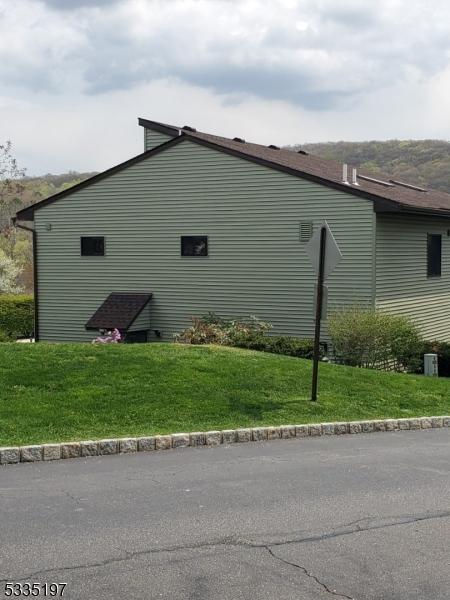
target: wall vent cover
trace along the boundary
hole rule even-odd
[[[306,243],[311,239],[313,232],[313,222],[311,221],[300,221],[300,229],[299,227],[300,235],[300,242],[305,243]]]

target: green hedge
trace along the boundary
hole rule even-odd
[[[20,337],[25,337],[33,335],[34,323],[34,309],[33,296],[29,295],[0,295],[0,341],[5,340],[11,340]]]
[[[309,359],[312,359],[314,343],[312,339],[302,339],[288,336],[265,335],[261,334],[253,336],[236,336],[232,345],[239,347],[277,354],[292,356]],[[323,356],[323,349],[321,346],[321,356]]]

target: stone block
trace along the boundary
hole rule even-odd
[[[374,422],[372,421],[360,421],[362,433],[369,433],[374,431]]]
[[[236,430],[232,429],[230,430],[224,430],[222,431],[222,435],[223,443],[226,444],[235,443],[237,440]]]
[[[43,444],[42,449],[43,447],[43,460],[46,461],[53,460],[57,460],[61,458],[61,445],[59,444]]]
[[[421,428],[424,429],[432,428],[432,422],[431,418],[427,417],[420,418]]]
[[[373,421],[373,427],[375,432],[382,432],[386,431],[386,424],[384,420],[377,420]]]
[[[296,437],[305,437],[309,436],[309,426],[307,425],[296,425],[295,428],[296,433]]]
[[[20,447],[2,447],[0,450],[0,464],[12,464],[20,462]]]
[[[432,417],[431,419],[431,423],[433,428],[439,428],[443,427],[443,418],[441,417]]]
[[[443,427],[450,427],[450,416],[444,416],[443,419]]]
[[[294,438],[296,434],[295,425],[287,425],[281,427],[281,438],[285,439],[289,439]]]
[[[154,436],[149,436],[145,437],[142,437],[138,438],[138,451],[151,451],[155,450],[156,441]]]
[[[119,440],[119,452],[122,453],[132,453],[137,452],[137,439],[135,438],[123,438]]]
[[[336,422],[335,425],[334,429],[335,435],[339,435],[348,434],[349,432],[349,423],[345,422]]]
[[[323,435],[334,435],[335,431],[335,424],[333,423],[322,423],[322,429]]]
[[[76,458],[80,457],[81,453],[81,444],[78,442],[74,442],[70,443],[65,443],[61,444],[61,458],[65,459]]]
[[[239,443],[248,442],[252,441],[252,434],[251,429],[247,428],[241,428],[236,430],[237,440]]]
[[[118,453],[118,439],[103,439],[98,442],[98,451],[99,455],[110,455]]]
[[[259,427],[255,428],[252,428],[252,440],[255,441],[263,441],[267,440],[267,429],[264,427]]]
[[[192,432],[194,433],[190,433],[190,446],[201,446],[206,444],[206,437],[204,432]]]
[[[269,426],[268,428],[267,426],[267,439],[270,440],[280,439],[281,437],[281,429],[282,428],[278,427]]]
[[[399,426],[398,425],[398,420],[396,419],[387,419],[383,422],[385,422],[386,431],[393,431],[398,430]]]
[[[417,430],[421,428],[421,420],[418,418],[413,418],[409,420],[410,422],[410,429],[413,430]]]
[[[310,424],[309,427],[309,435],[314,437],[323,435],[322,434],[322,425],[320,424]]]
[[[401,418],[403,419],[398,419],[398,424],[399,430],[409,430],[410,428],[410,423],[409,419]]]
[[[349,433],[353,434],[357,434],[362,432],[362,426],[360,422],[356,421],[354,422],[350,422],[349,425]]]
[[[98,444],[96,441],[88,440],[80,442],[80,447],[81,455],[82,457],[93,456],[97,456],[99,452],[98,449]]]
[[[171,449],[172,447],[172,436],[170,435],[158,435],[156,436],[155,437],[155,449],[158,450],[164,450]]]
[[[172,447],[174,448],[187,447],[190,445],[190,437],[188,433],[175,433],[177,434],[172,434]]]
[[[209,446],[217,446],[221,444],[222,442],[222,432],[220,431],[209,431],[205,433],[205,437],[206,445]]]
[[[23,446],[20,448],[21,460],[23,462],[28,462],[41,461],[43,456],[42,445],[30,445],[28,446]]]

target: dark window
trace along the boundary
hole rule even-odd
[[[181,256],[191,256],[195,257],[200,256],[208,256],[208,240],[207,236],[181,236]]]
[[[427,273],[428,277],[436,277],[441,276],[442,243],[442,236],[439,234],[428,234],[427,239]]]
[[[104,237],[81,237],[81,256],[103,256],[105,252],[104,251]]]

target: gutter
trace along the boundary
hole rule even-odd
[[[21,224],[18,222],[17,217],[13,218],[13,223],[15,227],[19,228],[32,233],[33,262],[33,284],[34,306],[34,336],[35,342],[39,342],[39,311],[38,288],[38,273],[37,250],[37,233],[34,229]]]

